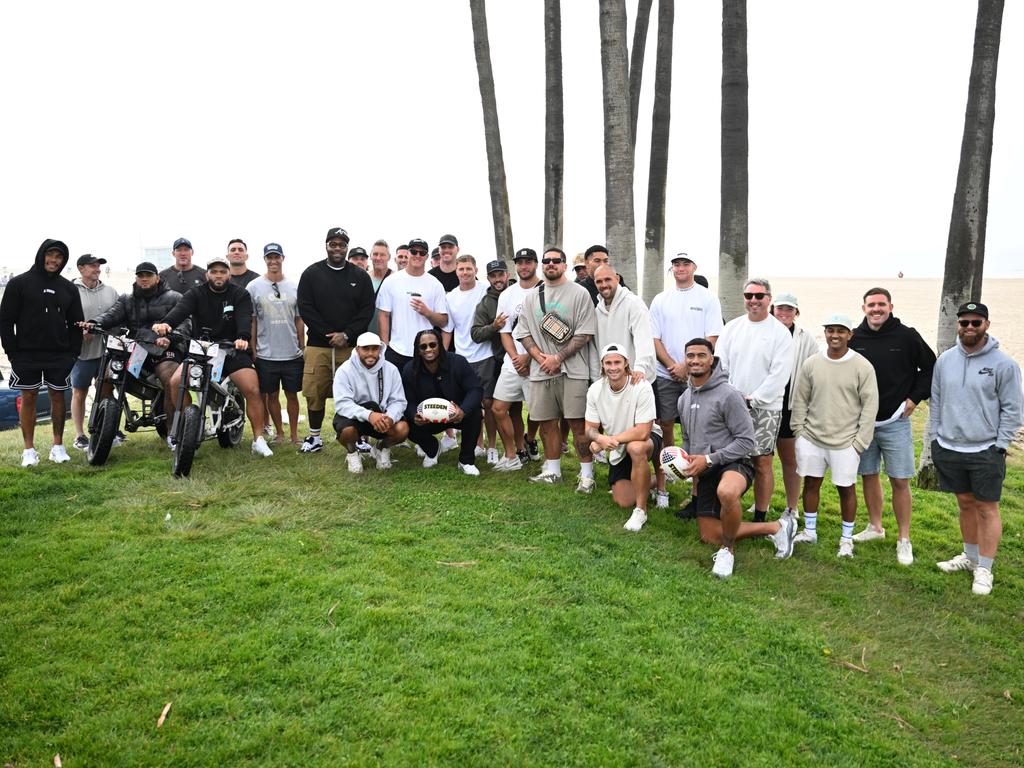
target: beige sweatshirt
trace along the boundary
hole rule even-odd
[[[792,404],[791,427],[795,436],[802,436],[819,447],[834,450],[841,450],[853,445],[859,455],[865,450],[873,438],[875,416],[878,408],[878,392],[874,368],[862,355],[850,350],[841,360],[831,360],[825,351],[807,359],[797,375]]]

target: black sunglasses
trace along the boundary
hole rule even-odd
[[[542,264],[554,264],[563,263],[563,259],[559,258],[543,258],[541,261]]]
[[[411,248],[413,249],[409,249],[409,253],[412,255],[426,256],[428,252],[426,250],[415,248]]]
[[[979,328],[983,325],[984,321],[983,319],[978,319],[964,320],[962,319],[958,321],[960,327],[965,328],[970,327]]]
[[[427,343],[422,343],[418,345],[418,348],[423,351],[438,348],[438,342],[429,342]]]
[[[742,294],[745,300],[763,300],[766,296],[771,295],[763,292],[751,293],[753,292],[746,292]]]
[[[280,300],[281,296],[280,290],[277,283],[272,283],[272,288],[274,292],[276,298]]]

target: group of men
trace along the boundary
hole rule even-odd
[[[237,349],[223,371],[242,391],[253,428],[252,452],[269,457],[268,435],[283,436],[279,390],[286,393],[290,437],[302,453],[320,452],[327,398],[334,400],[334,430],[351,473],[362,473],[364,452],[383,470],[391,466],[391,449],[409,439],[429,468],[462,437],[457,466],[467,475],[480,475],[475,460],[484,455],[495,472],[517,472],[532,460],[544,460],[532,483],[560,483],[567,432],[572,432],[580,469],[575,491],[589,495],[596,486],[594,459],[606,463],[613,502],[632,511],[624,527],[639,532],[647,520],[649,498],[668,508],[667,476],[659,460],[662,448],[674,445],[678,420],[692,494],[676,516],[697,518],[702,539],[718,547],[712,572],[724,578],[733,572],[736,540],[769,536],[781,559],[791,556],[795,543],[816,543],[820,489],[827,470],[839,492],[842,523],[838,557],[853,557],[854,543],[883,539],[881,471],[888,475],[897,527],[897,562],[912,564],[910,478],[916,469],[909,416],[920,401],[932,397],[929,427],[942,488],[957,494],[965,551],[939,568],[974,571],[974,592],[991,591],[992,561],[1000,535],[998,505],[1007,449],[1021,423],[1020,369],[991,336],[986,305],[970,302],[959,309],[958,344],[937,360],[919,334],[894,317],[891,293],[879,286],[864,293],[862,322],[835,313],[822,323],[826,346],[820,351],[798,340],[796,297],[774,297],[768,280],[752,279],[743,287],[744,314],[724,324],[719,300],[696,275],[697,263],[685,252],[670,258],[671,285],[648,306],[621,281],[604,246],[594,245],[578,258],[576,281],[568,278],[568,256],[559,248],[514,253],[514,281],[501,259],[486,264],[486,285],[478,279],[475,257],[460,254],[456,236],[441,236],[433,269],[426,270],[431,247],[419,237],[397,248],[394,271],[387,242],[350,249],[347,231],[332,227],[325,238],[326,257],[305,270],[297,284],[283,275],[284,250],[274,242],[264,247],[265,274],[247,269],[247,244],[234,238],[225,256],[208,259],[205,271],[192,264],[192,244],[182,237],[173,244],[175,265],[159,273],[151,263],[138,264],[133,292],[119,297],[98,279],[103,260],[83,255],[74,287],[59,277],[69,252],[61,241],[43,241],[32,269],[9,284],[0,314],[5,350],[13,363],[12,385],[24,391],[24,466],[40,461],[33,444],[33,398],[44,380],[54,402],[52,462],[69,461],[62,444],[64,390],[73,387],[72,411],[81,448],[85,392],[97,375],[98,347],[87,332],[95,326],[154,330],[164,354],[151,362],[167,389],[166,413],[172,416],[180,358],[167,340],[171,331],[204,333]],[[795,449],[795,471],[802,480],[803,529],[798,531],[797,504],[789,502],[778,520],[767,520],[774,487],[773,454],[786,443]],[[856,476],[860,475],[870,522],[855,535]],[[449,402],[447,418],[440,424],[418,409],[430,397]],[[298,443],[298,392],[306,398],[309,434]],[[753,486],[752,522],[743,522],[739,499]],[[265,413],[277,429],[265,430]]]

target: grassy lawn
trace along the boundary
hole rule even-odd
[[[698,542],[696,527],[657,509],[640,535],[622,531],[628,512],[612,508],[601,467],[594,497],[577,497],[571,486],[534,488],[523,473],[464,478],[448,453],[435,470],[423,471],[411,450],[399,450],[393,472],[347,475],[340,446],[304,458],[283,447],[268,461],[205,442],[189,481],[170,477],[170,454],[151,433],[132,436],[104,468],[90,468],[79,451],[67,465],[19,469],[20,440],[10,431],[0,437],[0,758],[16,766],[66,765],[692,765],[1006,766],[1024,764],[1024,461],[1013,455],[1003,503],[1004,537],[991,598],[973,597],[968,574],[944,575],[933,564],[960,551],[953,497],[915,490],[913,567],[896,565],[893,539],[858,546],[853,561],[836,560],[839,527],[836,495],[824,492],[818,544],[778,563],[766,540],[739,544],[735,577],[723,582],[710,576],[712,548]],[[173,705],[161,729],[155,722],[168,701]]]

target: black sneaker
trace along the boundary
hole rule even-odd
[[[542,456],[540,449],[539,449],[537,440],[526,440],[526,448],[528,452],[528,460],[537,461],[541,460]]]
[[[89,442],[88,438],[83,435],[76,438],[73,444],[73,448],[80,450],[87,450],[88,448]]]
[[[358,452],[363,453],[369,453],[371,450],[371,445],[365,438],[361,436],[356,444],[356,448]]]
[[[522,464],[525,465],[530,462],[530,455],[528,451],[524,449],[516,452],[517,456]]]
[[[696,501],[697,500],[692,496],[690,502],[685,506],[677,510],[674,514],[678,519],[687,520],[696,519],[697,516]]]

